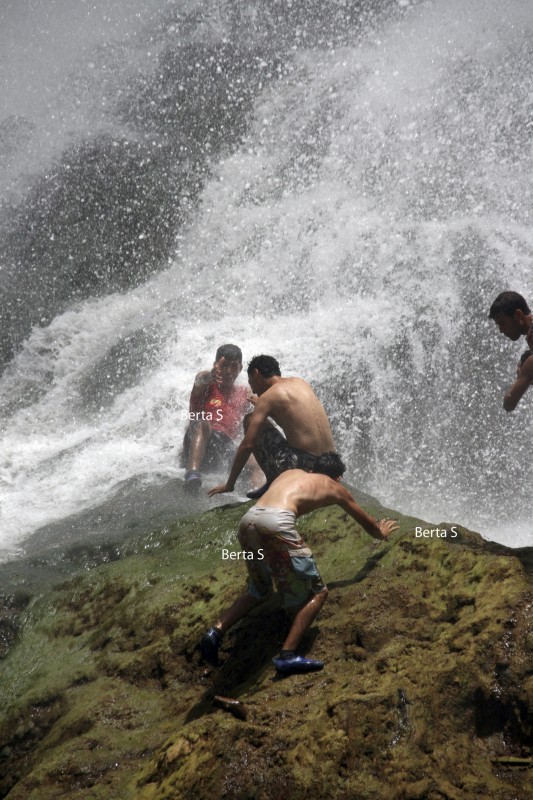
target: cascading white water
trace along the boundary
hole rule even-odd
[[[530,398],[510,417],[501,410],[502,390],[511,379],[520,348],[504,340],[486,316],[492,298],[504,288],[514,288],[533,301],[531,211],[533,10],[524,2],[455,4],[435,1],[404,12],[333,45],[302,40],[277,69],[257,58],[255,67],[268,73],[255,91],[247,123],[232,146],[223,143],[207,163],[197,205],[177,231],[171,255],[156,274],[134,288],[79,300],[32,330],[0,379],[5,421],[0,449],[1,547],[5,558],[35,529],[110,499],[124,481],[139,475],[155,483],[181,474],[176,461],[185,425],[181,418],[194,372],[210,363],[217,345],[231,340],[243,348],[245,359],[264,351],[279,358],[284,374],[301,374],[315,385],[333,421],[336,440],[349,466],[347,479],[394,507],[437,521],[460,521],[513,546],[533,543],[527,508],[532,471],[526,454],[533,432]],[[170,29],[160,22],[160,41]]]

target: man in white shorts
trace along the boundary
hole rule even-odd
[[[311,551],[296,529],[295,522],[297,517],[321,507],[337,504],[347,512],[374,538],[384,540],[399,526],[396,521],[384,519],[378,522],[368,515],[355,501],[349,492],[338,483],[346,467],[336,452],[328,452],[319,456],[312,472],[296,469],[286,470],[274,480],[258,504],[251,508],[242,518],[238,533],[239,542],[246,553],[246,564],[249,576],[247,592],[239,596],[206,633],[199,644],[203,658],[213,666],[218,666],[218,650],[224,633],[253,608],[272,596],[272,581],[283,598],[284,607],[295,614],[291,628],[280,653],[273,661],[278,674],[283,675],[320,669],[324,666],[323,662],[306,658],[296,652],[304,634],[317,616],[329,593],[321,577]]]

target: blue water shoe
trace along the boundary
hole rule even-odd
[[[296,673],[302,673],[319,670],[324,667],[324,662],[308,659],[303,656],[294,653],[284,656],[281,655],[272,659],[278,674],[284,676]]]
[[[196,470],[188,470],[185,474],[185,490],[189,492],[197,492],[200,488],[202,484],[202,476],[200,472]]]

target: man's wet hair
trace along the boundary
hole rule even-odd
[[[249,375],[256,368],[261,375],[263,378],[269,378],[275,376],[281,376],[280,366],[277,360],[271,356],[265,355],[257,355],[259,356],[254,356],[248,365],[247,372]]]
[[[520,310],[525,314],[531,314],[530,309],[524,297],[518,293],[513,291],[504,291],[498,295],[490,307],[489,318],[494,320],[498,314],[502,313],[512,318],[516,310]]]
[[[242,365],[242,353],[241,349],[237,346],[232,344],[225,344],[218,347],[216,354],[215,361],[219,361],[223,357],[229,361],[237,361]]]
[[[313,472],[323,474],[335,479],[342,476],[344,474],[346,467],[339,455],[336,452],[330,451],[320,455],[314,465]]]
[[[519,362],[520,367],[522,367],[525,362],[533,353],[530,349],[527,349],[521,354]]]

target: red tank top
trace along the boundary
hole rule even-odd
[[[203,409],[206,415],[210,414],[211,418],[207,417],[213,430],[219,431],[234,439],[243,435],[242,420],[248,406],[248,390],[243,386],[232,386],[226,389],[213,382],[207,388],[204,396]]]

